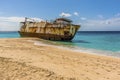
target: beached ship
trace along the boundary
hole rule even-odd
[[[68,41],[73,39],[76,33],[80,27],[80,25],[76,25],[71,23],[73,22],[69,19],[65,18],[58,18],[55,20],[50,22],[46,21],[42,21],[38,22],[34,21],[28,21],[29,18],[25,18],[25,21],[24,22],[20,22],[21,27],[19,33],[21,37],[36,37],[49,40],[53,40],[64,41]]]

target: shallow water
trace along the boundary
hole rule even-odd
[[[77,32],[77,33],[72,41],[65,42],[61,41],[49,41],[45,40],[45,41],[42,40],[43,43],[46,43],[52,45],[63,47],[75,50],[82,52],[95,53],[97,53],[107,55],[115,56],[120,57],[120,32],[111,31],[107,32],[107,31],[98,32],[92,31],[94,32],[84,32],[81,31]],[[21,36],[17,33],[19,32],[0,32],[0,38],[18,38]]]
[[[20,36],[18,32],[14,31],[11,32],[7,31],[5,32],[0,32],[0,38],[19,38]]]
[[[108,51],[119,52],[120,50],[120,45],[119,47],[120,43],[120,32],[116,32],[110,31],[112,32],[78,32],[73,40],[69,42],[65,42],[57,41],[58,44],[63,44],[64,45],[71,46],[80,47],[93,49],[102,50]]]
[[[61,41],[45,41],[45,43],[47,43],[62,47],[64,47],[76,50],[82,52],[95,53],[99,54],[112,56],[119,57],[120,57],[120,32],[116,32],[112,31],[109,32],[104,31],[100,32],[78,32],[75,37],[72,41],[65,42]]]

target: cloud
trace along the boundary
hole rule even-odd
[[[87,20],[87,18],[83,17],[79,18],[82,20]]]
[[[78,12],[74,12],[75,17],[76,16],[79,16],[79,13]]]
[[[0,21],[9,22],[20,22],[25,20],[25,17],[0,17]],[[36,18],[30,18],[36,21],[40,21],[44,19]]]
[[[88,20],[86,24],[90,26],[120,26],[120,18],[119,17],[117,18],[113,18],[102,20]]]
[[[19,22],[21,22],[25,20],[25,18],[23,17],[0,17],[0,31],[18,31],[20,27],[19,24]],[[36,18],[31,18],[38,21],[40,21],[44,19]]]
[[[98,31],[103,30],[117,30],[115,31],[120,30],[120,17],[110,17],[112,18],[104,19],[88,19],[81,22],[82,28],[84,30],[100,30]]]
[[[19,22],[24,21],[25,18],[23,17],[0,17],[0,21],[5,22]]]
[[[66,13],[62,12],[59,16],[64,17],[70,17],[73,16],[69,13]]]

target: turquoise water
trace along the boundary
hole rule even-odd
[[[86,31],[88,32],[80,32],[82,31],[78,32],[73,40],[69,42],[65,42],[57,41],[56,44],[60,44],[60,45],[69,47],[73,49],[73,48],[79,51],[85,52],[94,53],[105,55],[111,56],[120,57],[120,33],[119,31],[115,32],[116,31],[109,31],[108,33],[108,31],[90,32]]]
[[[102,52],[99,54],[106,54],[104,55],[108,54],[106,55],[119,56],[120,58],[120,32],[109,31],[109,32],[104,31],[100,32],[82,32],[81,31],[77,32],[77,33],[72,41],[67,42],[57,41],[46,41],[49,43],[53,45],[62,46],[69,48],[78,50],[86,52],[97,52],[95,53]],[[21,36],[17,33],[19,32],[0,32],[0,38],[18,38]]]
[[[72,42],[70,42],[71,44],[72,45],[80,47],[91,48],[101,50],[111,51],[116,52],[120,51],[120,32],[114,32],[110,31],[112,32],[78,32]]]
[[[7,31],[9,32],[0,32],[0,38],[19,38],[20,37],[19,33],[14,31],[12,32]]]

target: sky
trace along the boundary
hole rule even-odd
[[[120,31],[120,0],[0,0],[0,31],[18,31],[20,27],[19,22],[24,21],[24,17],[34,18],[35,19],[40,21],[42,20],[46,20],[50,21],[63,16],[72,20],[74,24],[80,24],[81,26],[80,31]]]

